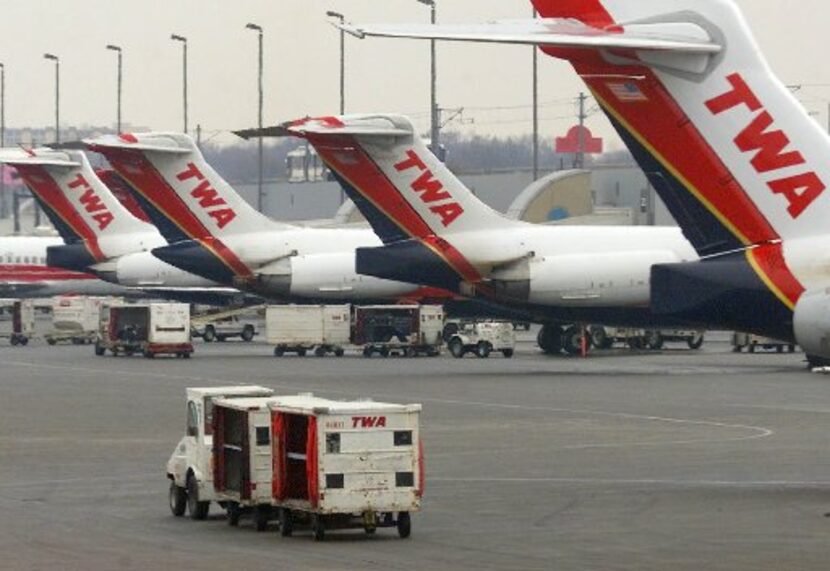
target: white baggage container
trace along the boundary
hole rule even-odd
[[[187,396],[186,415],[186,434],[177,445],[167,464],[166,473],[170,483],[169,499],[172,513],[176,516],[182,516],[187,509],[192,519],[205,519],[208,514],[211,501],[216,501],[211,467],[215,402],[221,399],[223,403],[236,398],[247,400],[257,397],[268,397],[274,393],[271,389],[259,386],[226,386],[222,387],[187,388]],[[265,487],[270,493],[270,486]]]
[[[35,305],[33,300],[5,299],[0,301],[0,305],[3,309],[5,314],[0,321],[0,337],[7,337],[12,346],[26,346],[35,333]]]
[[[316,355],[321,356],[331,351],[338,356],[343,356],[343,345],[349,343],[351,324],[351,309],[349,305],[274,305],[266,307],[266,335],[268,343],[275,346],[274,355],[281,356],[287,352],[295,352],[302,357],[310,350],[314,349]]]
[[[393,352],[401,353],[411,358],[421,353],[430,356],[437,356],[443,343],[444,313],[443,307],[439,305],[376,305],[372,306],[356,306],[354,312],[354,325],[352,339],[353,343],[363,347],[363,355],[370,358],[374,352],[384,357]]]
[[[371,534],[379,527],[397,527],[400,537],[408,537],[411,530],[411,513],[419,510],[424,487],[424,469],[419,428],[420,404],[403,405],[364,401],[343,402],[317,398],[312,395],[299,395],[291,397],[279,397],[270,404],[271,412],[273,457],[273,504],[278,507],[282,536],[291,536],[296,523],[309,523],[315,539],[322,540],[326,529],[362,528]]]
[[[96,342],[95,353],[101,357],[108,348],[115,355],[122,353],[129,355],[140,352],[146,357],[151,358],[159,354],[171,354],[181,357],[188,358],[193,352],[190,325],[190,309],[188,304],[174,303],[151,303],[147,304],[118,304],[101,306],[98,337]]]
[[[76,297],[56,297],[52,306],[52,322],[53,330],[45,336],[48,343],[53,345],[61,341],[70,341],[76,344],[82,344],[94,342],[98,328],[101,308],[104,304],[113,302],[109,298],[80,296]]]

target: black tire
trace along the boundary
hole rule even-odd
[[[688,339],[687,343],[689,348],[693,350],[697,350],[701,348],[704,342],[704,334],[699,334],[695,336]]]
[[[29,338],[25,336],[21,336],[19,339],[21,346],[25,346],[28,344],[29,340]]]
[[[338,357],[343,357],[345,352],[343,348],[336,348],[334,351],[335,356]]]
[[[269,521],[271,517],[271,507],[268,505],[264,505],[260,504],[255,507],[254,514],[254,522],[256,531],[261,532],[267,530]]]
[[[314,355],[317,357],[325,357],[326,353],[326,349],[323,347],[316,347],[314,350]]]
[[[756,345],[755,343],[751,343],[753,344],[749,345],[748,350],[749,353],[755,353],[756,349]]]
[[[286,508],[280,508],[279,515],[280,535],[284,537],[290,537],[293,533],[294,526],[293,517],[290,509]]]
[[[307,353],[307,349],[305,348],[301,348],[297,350],[297,355],[300,357],[305,357]]]
[[[52,346],[56,345],[57,341],[56,339],[49,337],[51,338],[47,338],[47,343],[51,346]],[[78,344],[74,341],[76,340],[73,340],[73,344]]]
[[[323,516],[316,514],[311,514],[310,522],[313,540],[316,541],[323,541],[325,538],[325,527],[324,523]]]
[[[94,352],[96,356],[104,356],[105,352],[105,348],[101,346],[99,342],[95,342]]]
[[[580,328],[575,326],[569,326],[562,334],[562,348],[567,354],[572,356],[581,355],[582,351],[582,332]]]
[[[461,358],[465,355],[464,344],[460,338],[455,337],[450,340],[448,344],[448,348],[451,355],[455,358]]]
[[[227,503],[226,507],[227,515],[227,521],[230,526],[235,527],[239,526],[239,522],[242,512],[242,510],[237,502],[232,501]]]
[[[219,342],[224,342],[227,340],[227,336],[225,335],[217,335],[217,337],[216,337]]]
[[[776,348],[776,352],[780,354],[784,352],[784,346],[782,345],[777,345]]]
[[[149,349],[145,349],[142,354],[146,358],[151,359],[155,357],[155,354],[151,351]],[[131,355],[132,353],[130,349],[126,351]]]
[[[548,355],[559,355],[562,350],[562,329],[558,325],[550,324],[545,324],[540,330],[537,336],[537,343],[544,353]]]
[[[284,348],[278,346],[274,348],[273,353],[275,357],[282,357],[284,354]]]
[[[644,348],[645,344],[645,340],[640,337],[629,337],[626,342],[629,348],[633,350],[640,350]]]
[[[193,353],[188,352],[184,352],[183,354],[182,352],[182,358],[185,359],[190,359],[192,354]]]
[[[417,353],[418,354],[416,349],[412,347],[408,347],[406,348],[405,348],[403,353],[404,357],[409,358],[413,358],[417,357]]]
[[[793,344],[789,344],[788,347],[788,352],[790,353],[794,353],[796,349],[796,346]]]
[[[183,516],[187,507],[187,493],[185,489],[175,484],[175,482],[171,482],[169,492],[169,503],[172,514],[177,517]]]
[[[16,346],[19,344],[19,340],[17,335],[16,334],[12,334],[10,338],[10,342],[12,346]]]
[[[488,358],[492,349],[491,343],[484,341],[480,341],[476,347],[476,353],[477,357],[482,358]]]
[[[450,322],[446,324],[443,329],[442,334],[443,341],[448,343],[452,337],[458,333],[459,327],[457,323]]]
[[[606,329],[602,326],[592,326],[589,330],[589,338],[593,346],[598,349],[610,349],[613,344],[613,340],[608,335]]]
[[[653,350],[658,350],[662,349],[664,344],[664,340],[663,336],[660,331],[655,330],[651,330],[646,332],[645,340],[647,347]]]
[[[503,349],[501,352],[505,358],[512,358],[514,355],[514,349]]]
[[[398,532],[400,538],[405,539],[410,537],[411,533],[411,518],[409,512],[399,512],[397,520],[396,525]]]
[[[373,352],[371,348],[372,347],[364,347],[363,351],[362,353],[364,358],[371,358]]]
[[[243,329],[241,335],[241,339],[245,342],[250,342],[254,339],[255,333],[254,327],[250,325],[246,325]]]
[[[199,499],[198,484],[194,475],[190,473],[187,478],[187,506],[190,517],[194,520],[205,520],[208,515],[210,504],[210,502],[200,501]]]
[[[389,348],[384,346],[379,351],[379,355],[380,353],[381,357],[386,358],[388,357],[390,353]]]
[[[214,326],[208,325],[205,329],[203,335],[203,340],[208,343],[214,342],[216,339],[216,335]]]

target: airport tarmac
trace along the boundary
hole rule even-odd
[[[691,570],[826,569],[830,555],[830,377],[805,372],[802,355],[732,354],[727,343],[707,343],[701,351],[667,350],[655,355],[621,351],[584,360],[544,358],[529,341],[521,344],[515,359],[394,359],[271,357],[269,347],[256,343],[198,344],[193,360],[94,357],[91,347],[33,345],[15,349],[1,342],[0,359],[0,570],[74,569],[428,569]],[[413,518],[413,537],[401,541],[392,530],[380,530],[371,538],[359,532],[331,532],[324,543],[314,543],[306,531],[284,539],[277,532],[256,533],[249,522],[234,530],[220,516],[201,523],[169,514],[164,463],[184,431],[184,388],[231,383],[262,383],[282,393],[308,391],[327,397],[373,397],[379,400],[424,403],[422,427],[426,450],[427,482],[423,511]]]

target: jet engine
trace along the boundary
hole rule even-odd
[[[811,290],[804,293],[797,302],[793,317],[793,327],[796,340],[807,354],[811,364],[830,364],[830,288],[823,288],[818,290]]]

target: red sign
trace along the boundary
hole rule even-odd
[[[591,131],[586,127],[577,125],[571,128],[565,137],[557,137],[555,144],[555,152],[565,154],[576,154],[580,152],[587,154],[598,154],[603,152],[603,139],[598,137],[594,137]]]

